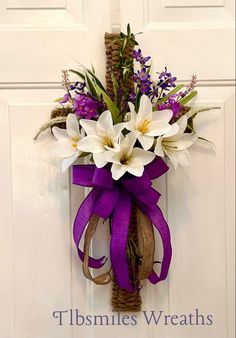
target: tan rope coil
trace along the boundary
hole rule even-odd
[[[142,303],[139,290],[139,282],[134,280],[133,266],[130,263],[129,269],[130,275],[130,279],[136,289],[136,292],[131,293],[126,290],[120,288],[116,281],[115,276],[113,277],[112,298],[112,306],[114,311],[127,311],[136,312],[141,310],[141,303]],[[119,34],[105,33],[106,62],[106,87],[108,95],[113,99],[114,99],[112,76],[113,75],[118,82],[121,77],[120,70],[116,69],[116,65],[119,61],[119,51],[120,47]],[[137,221],[136,209],[133,205],[130,223],[129,236],[131,236],[138,248]],[[133,46],[128,45],[125,51],[125,55],[128,57],[132,56]],[[134,84],[132,78],[126,84],[127,89],[134,89]]]
[[[130,262],[129,267],[130,279],[133,285],[136,289],[136,292],[131,293],[124,289],[120,288],[116,281],[115,276],[113,277],[112,298],[112,303],[113,311],[136,312],[140,311],[142,302],[139,290],[139,282],[135,280],[134,275],[132,264]],[[132,206],[131,216],[130,223],[129,232],[129,236],[132,236],[133,241],[134,241],[138,247],[138,238],[137,215],[137,211],[135,206]]]

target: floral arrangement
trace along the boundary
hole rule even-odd
[[[74,239],[79,256],[83,263],[83,270],[86,277],[98,284],[107,284],[113,279],[112,270],[119,287],[131,293],[139,292],[142,280],[148,279],[152,283],[157,283],[167,277],[172,254],[169,228],[157,203],[161,195],[152,186],[152,180],[164,174],[168,169],[166,158],[176,168],[190,165],[190,155],[189,150],[199,137],[194,129],[194,120],[198,113],[212,109],[208,107],[191,107],[187,104],[198,93],[195,89],[198,80],[194,74],[188,86],[176,83],[177,79],[167,68],[152,77],[150,56],[144,56],[137,46],[136,35],[132,34],[128,24],[127,33],[120,33],[114,41],[118,46],[118,61],[108,67],[112,84],[112,95],[110,95],[96,75],[94,68],[89,69],[80,64],[78,70],[62,71],[62,82],[65,93],[64,97],[57,99],[59,105],[52,113],[52,119],[42,127],[36,137],[47,128],[51,128],[55,141],[51,149],[53,154],[61,158],[63,172],[73,165],[73,183],[93,188],[79,208],[74,224]],[[99,218],[110,220],[111,240],[110,249],[111,267],[107,272],[93,278],[89,268],[100,269],[106,262],[105,256],[98,259],[89,256],[89,249]],[[159,231],[163,244],[163,256],[159,276],[154,270],[154,244],[153,226]],[[142,238],[142,247],[133,238],[129,228],[132,211],[135,206],[136,222]],[[72,83],[68,72],[78,75],[78,81]],[[84,157],[88,164],[75,164],[79,157]],[[85,231],[84,250],[78,246]],[[127,47],[131,51],[127,57]]]

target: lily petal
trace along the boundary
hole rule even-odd
[[[76,161],[80,154],[79,150],[78,152],[73,155],[73,156],[63,159],[61,166],[63,174],[65,172],[66,172],[67,169]]]
[[[123,165],[124,170],[135,176],[139,177],[142,176],[142,175],[144,171],[144,166],[140,164],[140,162],[134,158],[130,159],[127,165]]]
[[[152,105],[151,101],[148,96],[144,95],[142,95],[140,100],[140,104],[137,119],[137,123],[139,124],[145,118],[151,120],[152,118]]]
[[[173,111],[168,109],[166,109],[164,110],[154,111],[152,117],[153,120],[155,120],[169,122],[173,116]]]
[[[97,135],[97,129],[96,131],[97,122],[92,120],[81,119],[80,122],[81,125],[85,131],[87,135]]]
[[[96,167],[101,168],[105,166],[108,162],[107,158],[105,154],[105,152],[100,152],[102,153],[97,153],[93,154],[93,157]]]
[[[168,138],[178,134],[179,130],[180,129],[178,124],[177,123],[173,123],[175,124],[172,124],[170,129],[164,136],[164,138]]]
[[[52,130],[54,137],[58,140],[62,139],[63,138],[68,138],[68,135],[66,130],[55,126],[55,127],[52,128]]]
[[[162,143],[162,139],[164,139],[160,136],[161,137],[158,137],[156,141],[156,145],[154,151],[154,152],[157,156],[164,157],[165,157],[165,155],[163,151]]]
[[[112,174],[112,178],[115,180],[117,180],[122,177],[125,173],[125,170],[122,165],[114,163],[113,162],[111,169]]]
[[[109,110],[105,110],[99,117],[97,123],[97,131],[103,133],[107,133],[107,129],[108,130],[113,128],[113,122],[111,112]]]
[[[179,130],[179,134],[183,134],[186,129],[187,125],[187,120],[188,120],[186,115],[182,115],[184,116],[180,117],[179,121],[178,119],[176,123],[178,124],[180,129]]]
[[[189,167],[191,164],[191,157],[188,151],[189,150],[184,149],[184,150],[176,152],[176,156],[178,160],[180,166],[187,167]]]
[[[176,154],[177,154],[177,152],[173,153],[169,151],[168,152],[165,148],[165,152],[167,156],[172,163],[175,169],[179,168],[178,167],[178,158]]]
[[[131,113],[135,113],[136,115],[135,111],[135,107],[133,103],[129,102],[128,101],[128,105]]]
[[[144,135],[140,134],[138,137],[138,140],[142,146],[144,150],[149,150],[152,146],[154,142],[154,137]]]
[[[79,123],[75,115],[76,114],[69,113],[66,120],[66,126],[68,135],[72,138],[76,139],[80,135],[79,128]]]
[[[142,150],[144,149],[137,148],[133,148],[132,155],[132,162],[134,158],[136,162],[137,161],[143,166],[147,165],[148,163],[152,162],[155,157],[155,154],[153,152]]]
[[[103,152],[104,150],[103,139],[98,136],[94,135],[90,135],[85,137],[78,142],[77,148],[82,151],[90,153],[96,153]]]
[[[147,132],[145,134],[149,136],[158,136],[162,135],[166,133],[171,129],[171,125],[169,123],[162,121],[151,121]]]
[[[133,147],[137,139],[136,135],[134,133],[130,132],[130,133],[126,135],[126,136],[122,142],[120,146],[121,146],[121,148],[122,152],[126,153],[128,156],[132,151]]]
[[[55,155],[62,158],[66,157],[70,157],[74,155],[77,151],[77,148],[73,146],[73,145],[70,139],[68,138],[63,138],[53,143],[50,147],[50,152]]]
[[[131,117],[129,121],[127,122],[126,122],[125,126],[127,130],[131,131],[135,130],[136,122],[137,114],[135,112],[131,112]]]
[[[194,141],[194,139],[193,135],[186,133],[184,134],[175,142],[178,149],[178,150],[182,150],[188,148],[193,145]]]
[[[117,123],[119,124],[115,124],[113,127],[113,131],[114,137],[118,137],[123,129],[124,129],[126,125],[124,124],[126,123]]]
[[[120,159],[121,155],[122,154],[111,151],[107,151],[104,153],[105,155],[108,163],[109,162],[117,164],[120,164]]]

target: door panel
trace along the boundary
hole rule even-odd
[[[0,263],[1,267],[0,280],[0,297],[1,301],[0,314],[0,338],[33,338],[72,337],[73,332],[71,326],[60,327],[52,316],[53,311],[70,309],[73,303],[72,297],[79,301],[81,308],[85,310],[88,296],[84,291],[87,282],[79,283],[84,279],[80,270],[75,278],[72,272],[72,264],[77,272],[80,261],[72,262],[72,251],[75,247],[72,243],[71,192],[69,174],[61,174],[59,162],[52,159],[49,150],[52,139],[50,132],[37,142],[33,142],[33,138],[39,127],[49,119],[54,99],[63,95],[61,87],[61,69],[77,67],[77,60],[89,66],[92,61],[100,77],[104,77],[105,54],[103,38],[104,32],[110,29],[108,0],[103,0],[98,2],[93,0],[80,1],[9,0],[0,2],[0,39],[1,51],[0,74],[0,120],[2,132],[0,136],[1,166],[0,178],[1,184],[0,200],[1,204],[0,219]],[[72,202],[79,206],[85,195],[85,190],[76,188],[76,202],[72,196]],[[75,296],[72,291],[72,287],[76,283],[80,284]]]
[[[213,141],[216,147],[216,153],[200,142],[191,149],[192,157],[192,167],[169,171],[167,177],[167,217],[171,230],[174,253],[168,281],[169,286],[168,303],[169,314],[177,314],[193,312],[197,309],[204,314],[212,314],[214,318],[214,326],[188,326],[176,327],[172,325],[164,330],[172,337],[205,337],[230,338],[234,336],[234,303],[233,299],[234,263],[234,190],[234,114],[235,109],[234,100],[235,95],[234,78],[234,1],[184,1],[180,0],[156,1],[126,1],[121,0],[122,30],[130,22],[133,32],[145,32],[137,37],[144,54],[153,56],[153,72],[162,70],[165,66],[178,77],[179,82],[187,83],[193,71],[198,77],[198,96],[192,103],[193,105],[220,106],[222,110],[216,110],[200,114],[195,123],[200,135]],[[157,330],[154,326],[150,337],[156,336]],[[163,308],[158,299],[156,293],[157,308]]]
[[[118,338],[122,335],[127,338],[159,337],[164,338],[213,338],[233,338],[233,310],[234,304],[233,275],[234,245],[233,241],[234,197],[233,137],[234,133],[233,40],[233,1],[210,0],[194,1],[170,0],[166,1],[68,0],[0,0],[0,34],[1,52],[0,75],[0,124],[2,128],[0,136],[1,161],[0,182],[1,189],[0,196],[1,209],[0,244],[0,300],[0,328],[1,338],[51,338],[88,337]],[[138,39],[145,53],[154,56],[154,71],[166,65],[186,83],[193,70],[199,75],[199,95],[194,105],[219,105],[223,109],[201,114],[196,122],[200,134],[212,140],[216,145],[216,155],[202,144],[192,149],[193,161],[192,167],[175,172],[171,169],[167,176],[157,179],[154,186],[162,194],[160,205],[171,227],[174,253],[169,278],[155,287],[147,282],[142,289],[143,311],[163,311],[167,314],[177,314],[189,312],[197,308],[204,313],[213,313],[215,320],[214,326],[205,327],[183,327],[146,325],[141,312],[136,326],[75,326],[68,325],[58,326],[58,320],[52,317],[53,311],[75,309],[84,315],[102,314],[111,316],[110,298],[111,286],[99,287],[84,278],[72,237],[72,223],[78,208],[88,191],[71,184],[71,175],[60,173],[60,163],[51,157],[49,151],[52,138],[49,132],[35,144],[32,140],[40,125],[48,120],[54,98],[62,96],[63,91],[60,87],[61,69],[76,67],[78,61],[89,66],[91,61],[97,70],[99,77],[104,78],[105,63],[104,32],[111,30],[111,21],[116,31],[120,24],[124,31],[129,21],[134,31],[145,31]],[[108,225],[101,222],[91,252],[96,256],[109,253],[109,236]],[[162,249],[160,239],[156,233],[156,260],[162,260]]]
[[[30,82],[45,83],[59,83],[61,79],[61,70],[76,67],[78,61],[88,66],[92,62],[97,69],[104,69],[104,55],[103,40],[104,32],[109,29],[108,15],[109,13],[108,0],[98,2],[94,0],[70,0],[66,1],[56,0],[55,1],[31,0],[24,1],[20,0],[9,0],[6,2],[0,0],[0,42],[2,47],[1,52],[0,74],[2,83]],[[11,65],[8,67],[4,66],[7,64]]]

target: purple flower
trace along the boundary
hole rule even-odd
[[[135,83],[136,83],[138,88],[139,88],[141,93],[144,94],[149,94],[151,91],[151,87],[152,83],[150,80],[150,75],[147,71],[146,68],[143,67],[140,72],[138,69],[137,73],[135,73],[133,78]]]
[[[173,112],[173,116],[176,117],[177,117],[181,109],[181,104],[179,102],[169,98],[169,100],[168,100],[170,108]]]
[[[150,56],[144,57],[142,55],[141,49],[138,49],[138,51],[134,50],[133,53],[133,58],[143,66],[146,67],[150,67],[145,65],[151,58]]]
[[[94,118],[98,116],[98,109],[100,108],[101,104],[93,98],[88,95],[84,94],[76,94],[74,98],[74,107],[75,114],[81,118],[90,119]]]
[[[75,84],[71,85],[70,84],[70,89],[73,90],[78,89],[76,90],[81,91],[83,92],[86,85],[86,83],[84,82],[79,82],[78,80]]]
[[[171,109],[173,113],[173,117],[177,117],[182,107],[180,103],[176,100],[179,96],[178,94],[173,94],[175,95],[171,95],[168,99],[168,103],[164,103],[157,105],[158,110]]]
[[[167,71],[167,67],[165,67],[165,72],[164,70],[161,74],[160,72],[158,86],[162,88],[164,90],[168,90],[168,88],[172,87],[176,87],[175,82],[177,79],[174,75],[173,77],[171,73]]]
[[[65,103],[69,101],[69,95],[67,92],[64,96],[63,100],[59,102],[62,104]]]
[[[136,61],[141,62],[142,58],[142,54],[141,49],[138,49],[138,51],[134,50],[133,51],[133,57]]]
[[[129,101],[131,102],[135,102],[136,98],[136,95],[134,91],[132,90],[129,94]]]
[[[164,103],[157,105],[157,107],[158,110],[163,110],[167,109],[167,107],[165,103]]]

